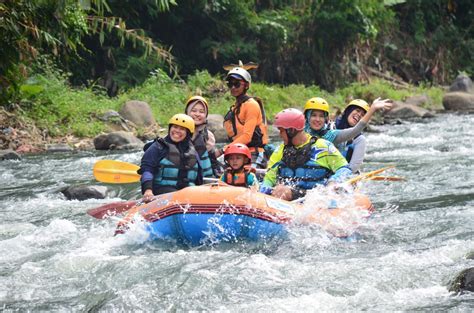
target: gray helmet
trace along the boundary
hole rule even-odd
[[[229,78],[233,78],[237,79],[242,80],[242,79],[250,84],[251,82],[251,76],[249,72],[243,68],[241,67],[237,67],[233,68],[227,73],[226,80],[229,80]]]

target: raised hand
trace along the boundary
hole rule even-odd
[[[381,100],[381,98],[379,97],[373,101],[371,106],[370,107],[371,110],[375,111],[379,110],[384,111],[388,111],[392,108],[393,104],[392,100],[388,99]]]

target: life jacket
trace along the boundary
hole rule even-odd
[[[248,182],[248,178],[251,172],[252,173],[256,173],[256,169],[249,165],[245,165],[241,171],[237,172],[235,172],[235,170],[230,167],[227,168],[224,173],[224,182],[230,185],[235,186],[245,187],[249,187]]]
[[[156,141],[168,148],[167,156],[161,160],[158,172],[154,176],[154,185],[163,186],[172,186],[180,189],[189,186],[194,186],[198,176],[199,162],[199,158],[197,152],[191,143],[187,152],[181,153],[180,152],[175,144],[167,142],[161,138],[157,138]],[[185,171],[185,174],[179,175],[180,171]],[[185,162],[181,162],[183,158]]]
[[[212,163],[208,153],[206,145],[207,137],[207,127],[204,128],[204,129],[199,132],[193,142],[194,147],[198,154],[200,158],[200,163],[202,171],[203,176],[206,177],[210,177],[214,176],[213,168],[212,167]]]
[[[312,137],[307,145],[301,148],[297,149],[293,146],[285,146],[281,161],[277,163],[278,165],[278,178],[280,183],[304,189],[311,189],[316,185],[325,183],[327,178],[328,178],[333,174],[330,170],[317,164],[315,160],[312,160],[312,156],[313,144],[319,139],[315,137]]]
[[[339,145],[338,146],[337,148],[346,159],[348,163],[350,162],[354,151],[355,146],[354,143],[354,139],[355,139],[363,134],[360,134],[358,135],[352,139]]]
[[[237,127],[237,120],[242,126],[245,123],[239,119],[240,109],[243,103],[253,98],[259,105],[262,116],[262,124],[256,126],[250,142],[246,145],[250,148],[253,147],[259,148],[258,147],[262,148],[267,144],[266,140],[268,139],[264,138],[264,133],[260,126],[263,125],[265,128],[267,124],[265,109],[264,111],[263,101],[257,97],[252,97],[247,95],[242,95],[237,98],[236,106],[231,106],[224,118],[224,127],[226,130],[228,135],[229,141],[233,141],[233,137],[234,137],[238,134]]]

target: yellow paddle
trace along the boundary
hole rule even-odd
[[[394,168],[394,166],[387,166],[389,167],[380,168],[380,169],[365,173],[359,175],[346,181],[345,184],[354,184],[364,179],[371,179],[371,178],[388,169]]]
[[[95,179],[99,182],[120,184],[124,183],[134,183],[140,181],[140,176],[136,171],[140,168],[137,165],[125,162],[113,160],[100,160],[94,165],[93,172]]]
[[[114,160],[100,160],[94,165],[93,172],[95,179],[100,182],[107,183],[117,184],[128,183],[134,183],[140,181],[140,174],[136,173],[140,166],[126,162]],[[267,170],[258,169],[256,174],[264,175]],[[208,182],[212,182],[218,179],[207,178],[207,177],[203,179]]]
[[[403,181],[407,180],[403,177],[395,176],[375,176],[368,178],[368,180],[377,181]]]

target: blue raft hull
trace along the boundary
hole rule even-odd
[[[147,230],[150,235],[149,240],[162,240],[173,241],[181,244],[193,246],[204,245],[210,245],[222,242],[255,242],[272,240],[277,239],[284,239],[287,235],[286,227],[282,224],[276,223],[245,215],[226,214],[185,213],[187,214],[176,214],[152,222],[147,225]]]

